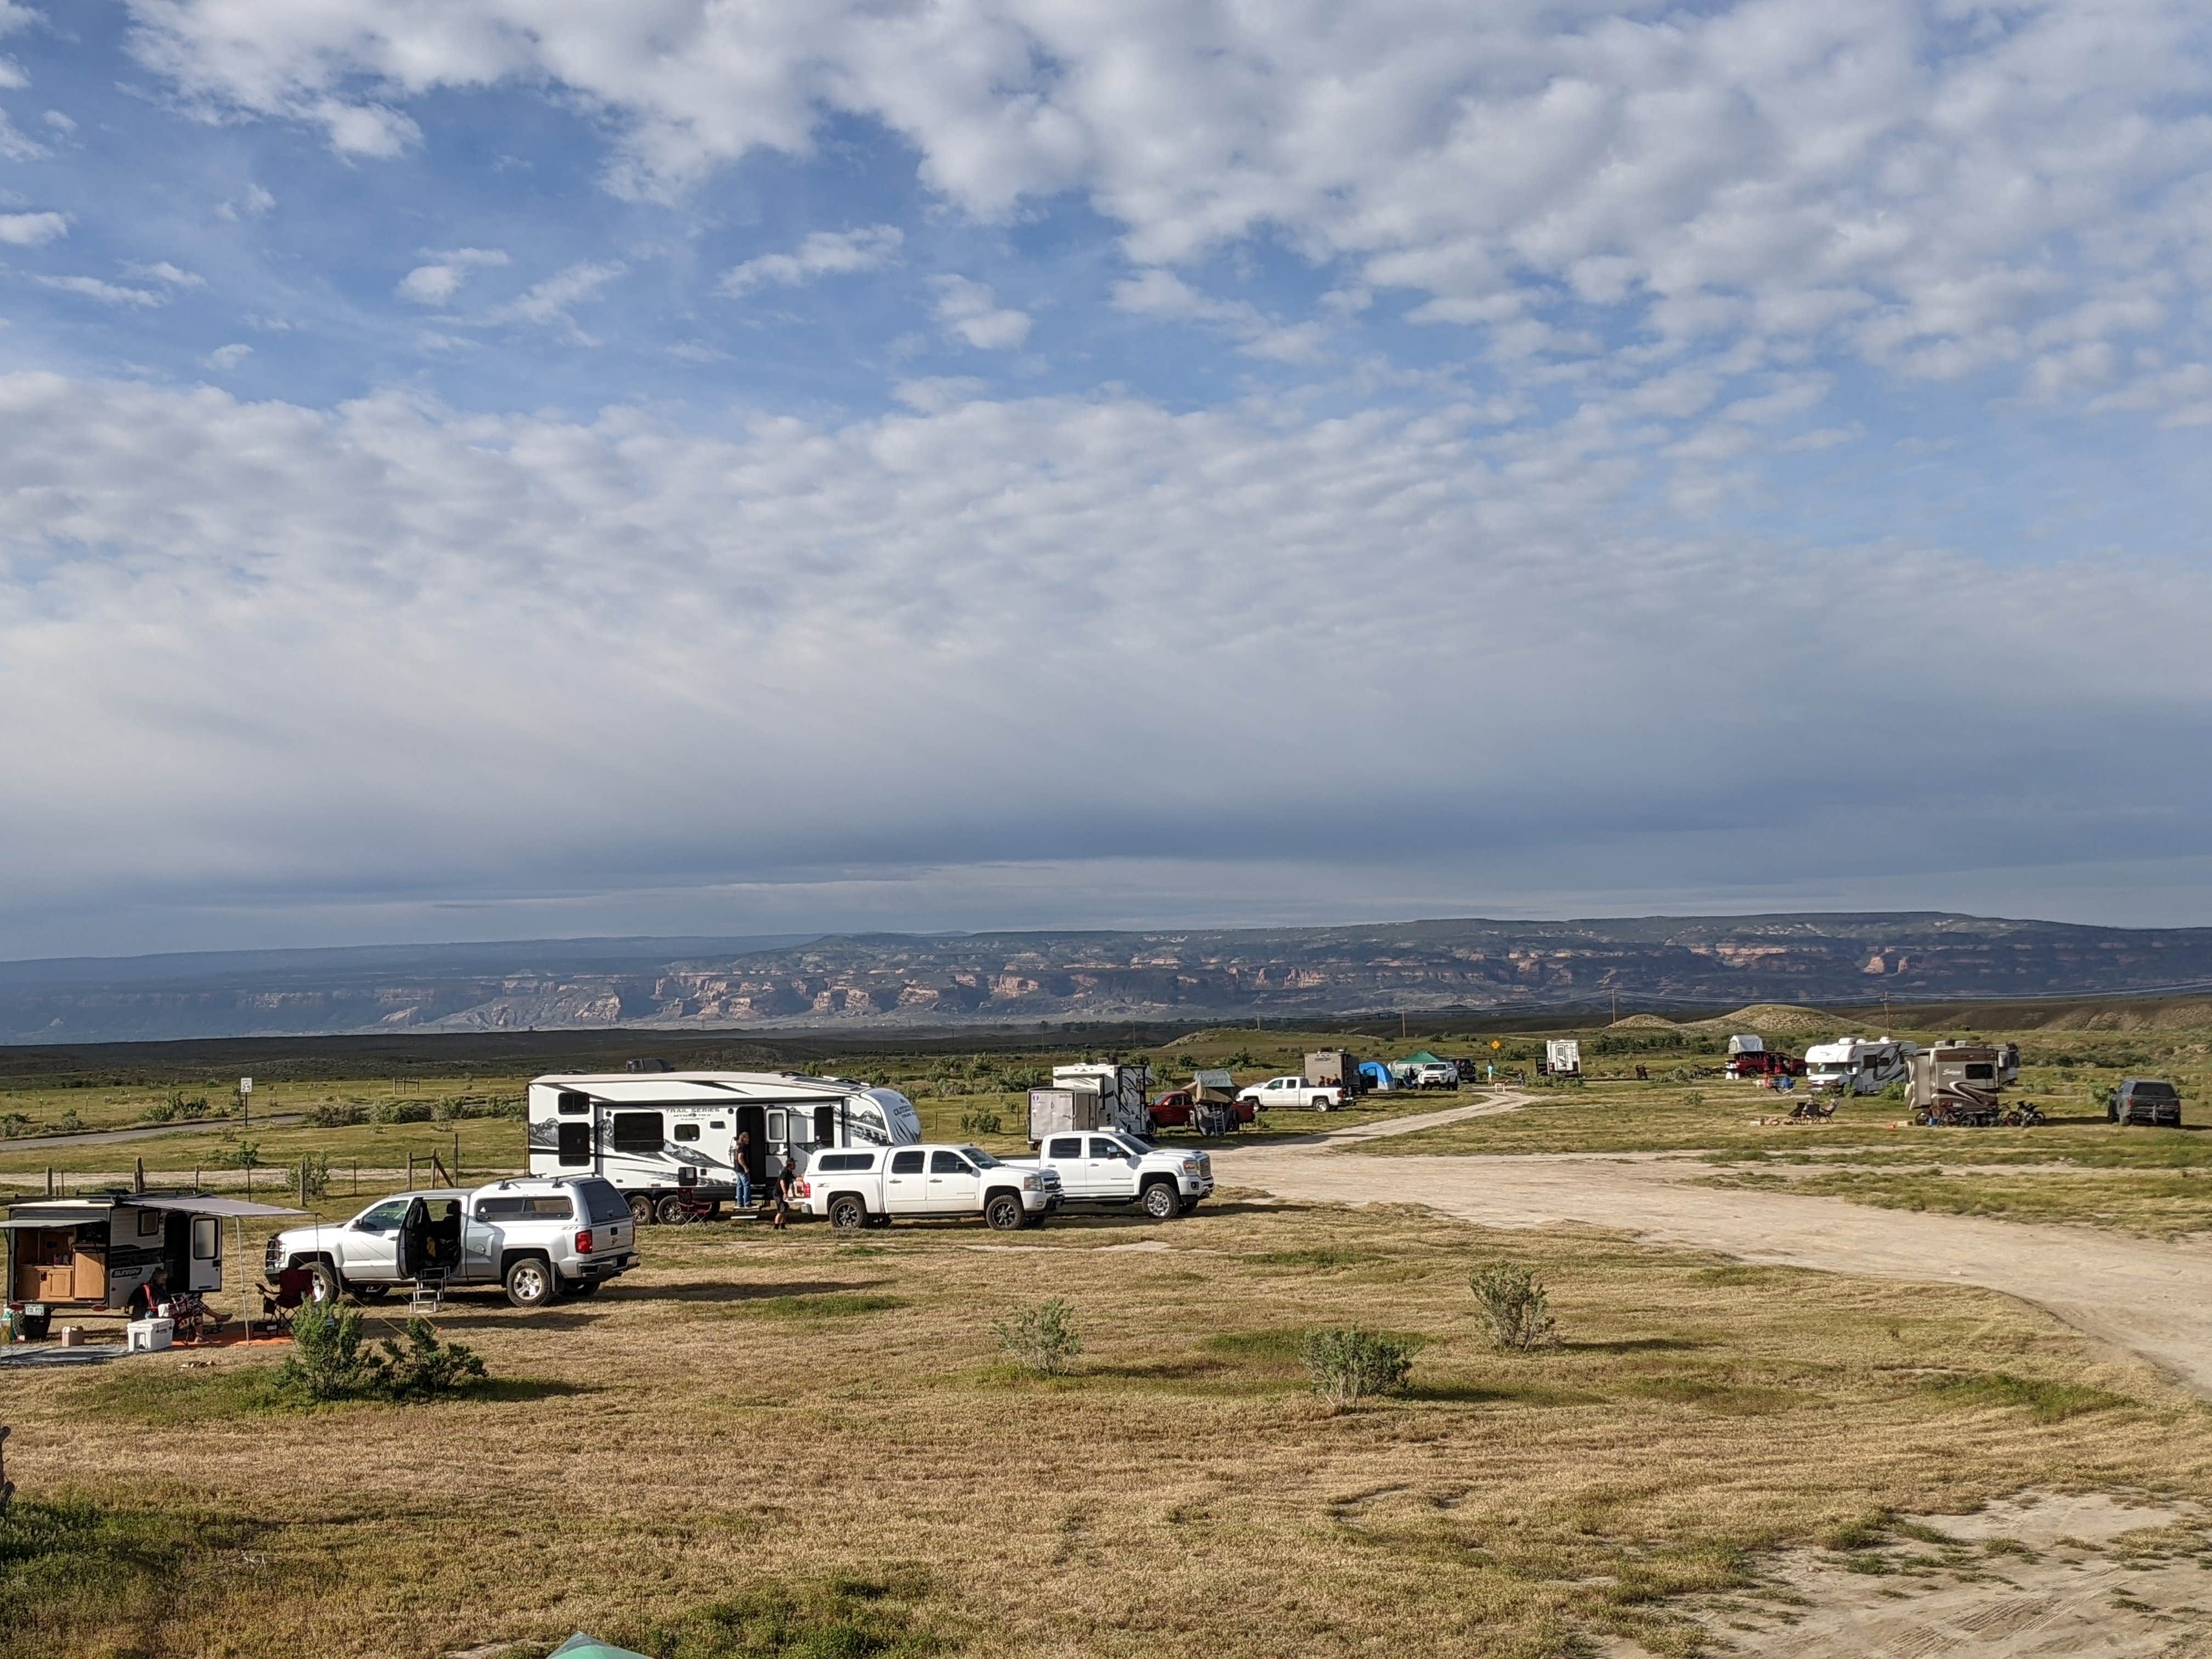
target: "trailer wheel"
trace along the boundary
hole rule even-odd
[[[654,1219],[653,1201],[649,1195],[643,1194],[633,1194],[629,1197],[628,1203],[635,1225],[642,1227],[652,1224]]]
[[[542,1256],[522,1256],[510,1263],[504,1277],[504,1286],[510,1303],[520,1309],[534,1310],[552,1301],[556,1287],[552,1268]]]
[[[1181,1204],[1181,1197],[1176,1187],[1167,1181],[1155,1181],[1146,1187],[1140,1201],[1146,1213],[1154,1221],[1164,1221],[1177,1215]]]
[[[832,1229],[838,1231],[856,1231],[868,1224],[869,1217],[866,1204],[857,1196],[844,1194],[832,1200],[828,1212],[828,1218]]]
[[[1016,1231],[1023,1225],[1025,1212],[1020,1200],[1012,1194],[1000,1193],[993,1196],[987,1204],[984,1214],[987,1224],[994,1231]]]

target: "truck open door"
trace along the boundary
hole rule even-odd
[[[403,1281],[418,1279],[430,1265],[431,1243],[428,1206],[421,1197],[410,1200],[394,1238],[397,1277]]]

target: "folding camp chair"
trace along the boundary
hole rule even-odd
[[[311,1273],[304,1268],[288,1268],[278,1272],[275,1285],[261,1285],[262,1316],[268,1322],[271,1334],[289,1328],[294,1316],[310,1292],[313,1281]]]

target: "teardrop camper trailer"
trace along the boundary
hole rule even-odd
[[[165,1267],[173,1290],[203,1293],[221,1290],[223,1280],[223,1221],[298,1215],[297,1210],[208,1194],[111,1192],[13,1203],[0,1226],[6,1237],[7,1300],[17,1304],[88,1310],[120,1310],[137,1287],[150,1279],[156,1267]]]

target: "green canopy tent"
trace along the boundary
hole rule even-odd
[[[1400,1063],[1407,1066],[1417,1066],[1427,1064],[1445,1064],[1451,1063],[1431,1051],[1424,1049],[1408,1055]]]

